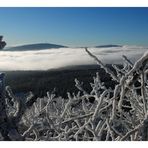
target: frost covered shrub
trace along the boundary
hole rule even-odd
[[[114,89],[106,88],[103,82],[100,79],[98,72],[93,79],[93,83],[90,83],[92,89],[90,93],[83,89],[83,83],[75,79],[75,85],[78,89],[77,94],[67,92],[68,98],[57,97],[54,93],[54,91],[51,93],[47,92],[47,95],[43,98],[35,97],[30,91],[30,95],[24,99],[18,98],[15,96],[8,85],[4,90],[4,78],[1,78],[2,85],[0,107],[1,111],[0,122],[0,140],[24,140],[63,141],[88,141],[92,140],[97,141],[110,141],[133,141],[148,140],[148,84],[147,77],[148,69],[147,65],[148,57],[148,52],[145,53],[138,61],[133,64],[126,56],[123,56],[123,68],[113,65],[115,72],[112,71],[107,67],[95,56],[86,49],[87,54],[96,60],[95,61],[113,78],[111,79],[117,83]],[[88,100],[94,100],[93,103]]]

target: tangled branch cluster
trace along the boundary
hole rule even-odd
[[[122,68],[116,65],[112,65],[115,71],[113,71],[107,67],[95,56],[86,49],[86,52],[106,71],[117,84],[114,89],[107,88],[101,80],[98,72],[93,79],[93,83],[90,83],[92,90],[90,93],[83,89],[83,83],[75,79],[75,85],[78,89],[78,93],[76,94],[67,93],[68,98],[56,97],[54,93],[47,92],[47,96],[43,98],[39,98],[31,93],[29,96],[24,99],[20,99],[15,96],[10,88],[7,85],[5,95],[1,94],[1,101],[4,107],[0,106],[1,111],[3,108],[3,120],[0,120],[0,133],[1,140],[28,140],[59,141],[91,141],[89,140],[99,141],[104,140],[109,141],[133,141],[148,140],[148,83],[147,79],[148,67],[147,65],[148,61],[148,52],[143,55],[138,61],[133,64],[126,56],[123,56],[124,64]],[[95,101],[92,104],[90,101],[91,99]]]

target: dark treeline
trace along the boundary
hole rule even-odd
[[[83,82],[85,90],[90,91],[91,89],[90,82],[93,82],[93,76],[95,76],[98,71],[101,78],[101,80],[106,83],[104,84],[108,87],[112,87],[113,88],[115,83],[113,82],[108,74],[106,74],[104,70],[98,66],[82,66],[84,67],[78,66],[80,67],[55,70],[45,71],[15,71],[5,72],[6,74],[6,85],[9,85],[12,89],[14,93],[21,93],[19,92],[26,93],[30,91],[31,91],[35,94],[36,94],[40,97],[45,96],[47,91],[52,92],[53,89],[56,88],[55,92],[58,96],[67,97],[67,92],[78,92],[78,90],[75,86],[74,78],[75,79],[76,78],[81,82]],[[112,69],[112,67],[108,65],[111,69]]]

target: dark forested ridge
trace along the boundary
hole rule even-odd
[[[105,48],[118,47],[122,47],[122,45],[116,45],[110,44],[108,45],[104,45],[94,46],[97,48]]]
[[[6,74],[6,85],[9,85],[15,93],[19,93],[21,92],[26,93],[30,91],[34,91],[32,92],[35,93],[39,96],[41,96],[45,95],[47,91],[51,92],[55,87],[57,93],[58,91],[58,95],[65,97],[67,96],[67,92],[76,92],[78,91],[75,85],[74,79],[77,78],[79,81],[84,82],[84,88],[88,91],[92,90],[91,89],[89,82],[93,82],[93,76],[95,76],[96,72],[100,72],[99,73],[101,77],[102,81],[104,81],[107,87],[114,87],[114,82],[110,79],[109,75],[105,73],[105,71],[98,66],[94,65],[89,65],[91,66],[80,66],[70,67],[63,69],[52,70],[44,71],[13,71],[5,72]],[[112,66],[107,65],[110,67]]]
[[[41,50],[55,48],[55,49],[62,48],[67,48],[67,46],[59,45],[55,44],[43,43],[38,43],[34,44],[30,44],[18,46],[12,47],[6,49],[4,50],[13,51],[24,51],[37,50]]]

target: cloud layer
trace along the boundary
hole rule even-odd
[[[44,70],[58,68],[74,65],[82,65],[95,64],[95,61],[90,57],[88,55],[85,51],[84,48],[61,48],[57,49],[48,49],[44,50],[28,51],[0,51],[0,70]],[[94,54],[101,60],[106,63],[114,63],[119,64],[117,63],[122,63],[122,55],[125,55],[130,58],[133,62],[139,58],[144,52],[148,50],[148,48],[141,47],[135,46],[124,46],[122,47],[102,48],[89,48],[90,51]]]

